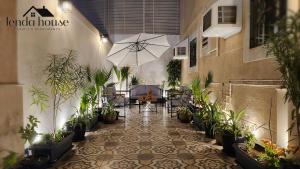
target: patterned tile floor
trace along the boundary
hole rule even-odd
[[[172,118],[167,114],[165,109],[160,107],[158,113],[152,112],[148,112],[138,113],[138,108],[127,109],[127,115],[126,119],[121,118],[116,124],[100,124],[97,130],[89,133],[86,140],[76,144],[73,150],[58,163],[55,169],[132,169],[182,169],[193,169],[197,168],[204,169],[225,169],[238,168],[233,159],[222,153],[219,146],[215,146],[213,140],[205,138],[202,132],[196,131],[191,124],[184,124],[177,121],[175,117]]]

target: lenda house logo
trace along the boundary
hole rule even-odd
[[[52,12],[51,12],[44,6],[41,8],[36,8],[35,6],[31,6],[23,15],[22,18],[18,18],[16,19],[7,17],[6,20],[6,25],[9,27],[13,27],[19,30],[58,30],[63,27],[67,27],[69,24],[69,20],[63,19],[56,19]]]

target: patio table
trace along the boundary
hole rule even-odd
[[[146,96],[144,97],[140,97],[138,100],[139,109],[139,113],[147,111],[154,112],[156,112],[157,114],[158,110],[157,106],[159,103],[157,98],[153,98],[149,99],[148,97],[146,100]],[[154,107],[151,107],[151,105],[153,105],[154,103]]]

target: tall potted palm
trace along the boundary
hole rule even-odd
[[[94,83],[95,83],[95,87],[97,95],[97,101],[98,107],[99,107],[101,100],[103,88],[104,88],[106,83],[110,80],[111,76],[111,72],[113,71],[109,70],[111,71],[108,71],[104,69],[97,70],[93,75]]]
[[[121,73],[121,83],[124,81],[126,81],[126,92],[128,89],[128,79],[130,72],[130,67],[126,66],[124,67],[123,67],[120,69]]]

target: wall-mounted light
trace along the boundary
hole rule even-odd
[[[108,42],[108,38],[106,36],[102,35],[101,34],[100,39],[101,41],[105,43]]]
[[[72,10],[72,3],[68,0],[59,0],[59,6],[62,11],[67,12]]]

